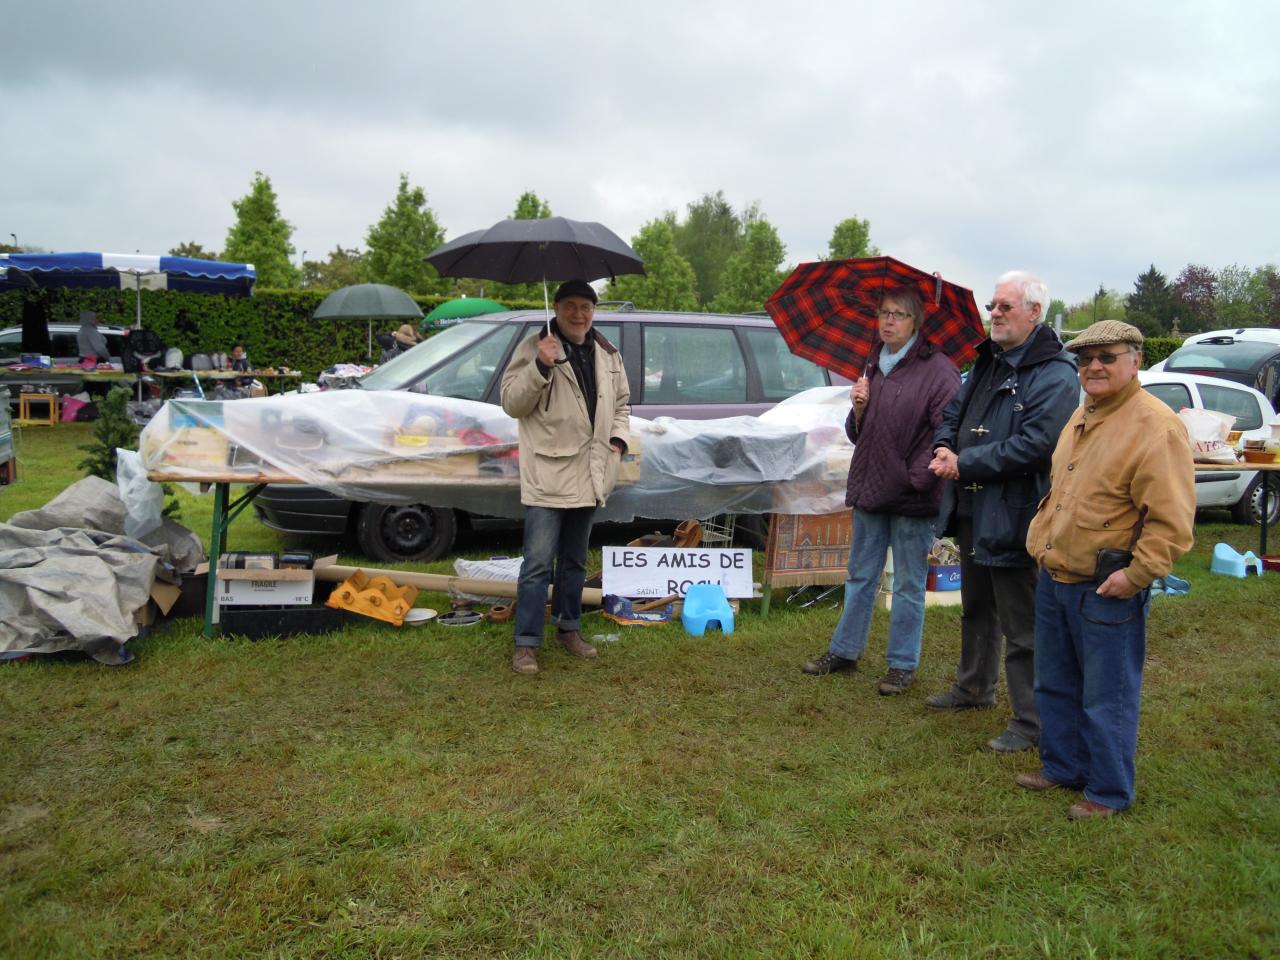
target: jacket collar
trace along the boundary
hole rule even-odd
[[[1118,411],[1142,389],[1139,379],[1135,376],[1133,380],[1115,393],[1111,395],[1096,401],[1092,398],[1087,396],[1082,404],[1083,418],[1082,425],[1086,430],[1103,422]]]
[[[1020,368],[1043,362],[1064,353],[1062,343],[1052,328],[1041,322],[1033,330],[1026,343],[1026,348],[1016,366]],[[996,359],[997,345],[988,337],[978,348],[979,352],[990,359]]]

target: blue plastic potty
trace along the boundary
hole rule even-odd
[[[698,583],[689,587],[684,600],[681,618],[684,627],[689,634],[696,636],[703,635],[709,623],[715,623],[723,633],[729,634],[734,632],[734,614],[721,584]]]
[[[1249,573],[1254,573],[1260,576],[1263,572],[1261,560],[1251,551],[1242,554],[1225,543],[1217,543],[1214,548],[1210,571],[1218,574],[1243,578]]]

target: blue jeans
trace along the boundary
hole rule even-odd
[[[892,545],[894,562],[893,595],[886,658],[890,668],[915,670],[919,662],[923,628],[928,555],[933,543],[935,517],[911,517],[889,514],[873,514],[853,509],[853,531],[844,592],[844,606],[829,648],[832,653],[847,659],[858,659],[866,648],[874,605],[886,561],[887,548]]]
[[[1054,782],[1083,789],[1086,799],[1123,811],[1134,801],[1135,763],[1149,593],[1145,590],[1126,600],[1097,596],[1095,583],[1058,583],[1042,570],[1037,583],[1035,614],[1035,696],[1043,728],[1039,745],[1043,776]]]
[[[552,606],[553,620],[560,631],[577,631],[581,628],[582,592],[586,574],[586,559],[595,507],[564,509],[526,506],[523,533],[523,558],[517,585],[517,603],[515,615],[515,646],[541,646],[544,634],[547,587],[553,582]]]

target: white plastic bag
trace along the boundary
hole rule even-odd
[[[139,452],[117,448],[117,487],[126,511],[124,522],[125,533],[128,537],[139,540],[161,526],[164,497],[162,486],[149,480]]]
[[[1188,432],[1193,458],[1196,462],[1233,464],[1237,460],[1234,450],[1225,440],[1236,418],[1231,415],[1212,410],[1183,407],[1178,414]]]

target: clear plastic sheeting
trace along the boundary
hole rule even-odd
[[[229,401],[171,400],[142,432],[140,451],[147,470],[177,480],[257,483],[274,480],[311,484],[348,499],[393,503],[423,502],[494,516],[520,517],[517,423],[493,404],[395,391],[344,390]],[[597,519],[680,519],[726,513],[823,513],[841,510],[851,449],[842,427],[849,408],[847,387],[806,390],[762,416],[715,420],[631,419],[632,445],[620,467],[618,486]]]

